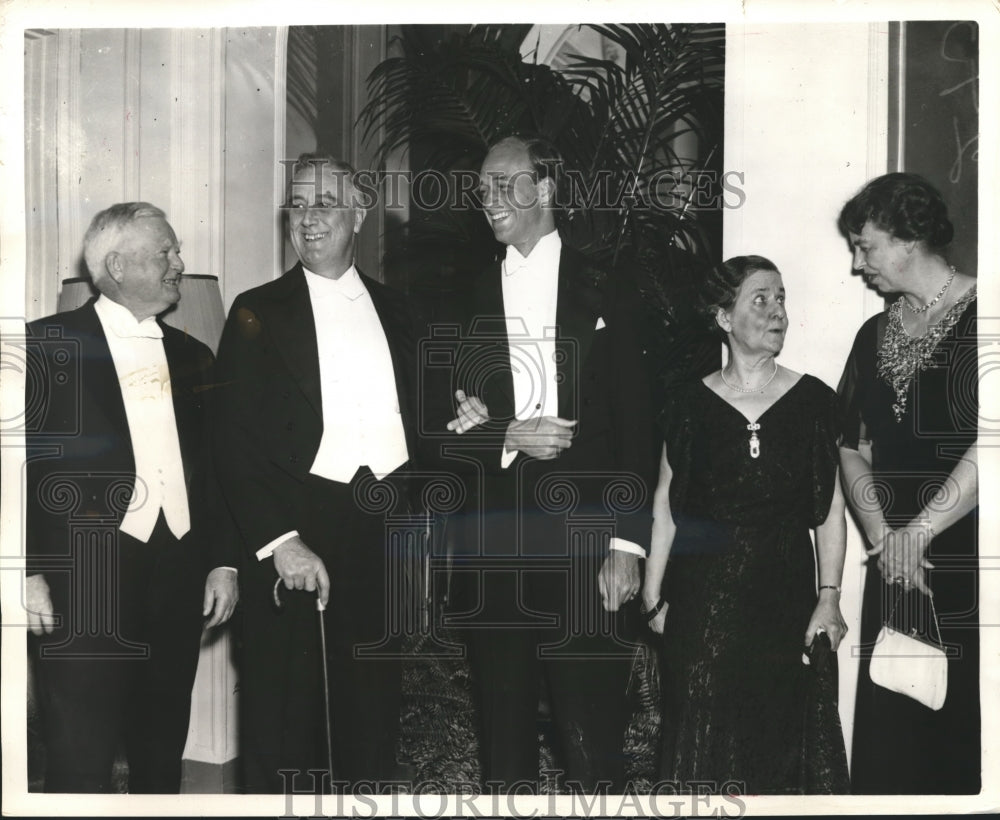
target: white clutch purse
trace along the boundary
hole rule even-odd
[[[877,637],[870,665],[870,677],[874,683],[896,693],[912,698],[932,710],[938,710],[943,706],[947,693],[947,657],[940,639],[940,632],[932,598],[931,610],[939,641],[935,644],[930,640],[917,636],[915,627],[908,635],[884,624]]]

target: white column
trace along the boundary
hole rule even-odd
[[[283,148],[284,120],[277,124],[277,66],[283,66],[284,34],[278,28],[228,28],[223,30],[225,53],[225,107],[223,191],[227,217],[223,226],[225,263],[221,282],[225,308],[243,291],[271,280],[281,273],[279,240],[281,224],[277,209],[280,193],[275,188],[281,169],[278,163]],[[282,115],[284,106],[282,89]]]
[[[163,206],[168,210],[172,224],[183,244],[182,254],[188,273],[222,276],[223,272],[224,244],[223,180],[224,100],[224,38],[221,29],[176,29],[169,32],[169,97],[166,108],[170,125],[168,203]]]
[[[60,280],[57,197],[52,194],[58,190],[56,153],[50,149],[58,137],[58,39],[53,31],[38,31],[25,33],[25,82],[24,165],[25,202],[32,204],[25,212],[26,270],[38,273],[25,279],[25,316],[30,322],[55,309]]]

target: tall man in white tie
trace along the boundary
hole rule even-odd
[[[539,136],[508,136],[490,147],[481,169],[480,191],[485,215],[507,254],[475,281],[465,311],[467,325],[455,361],[456,417],[446,426],[462,436],[447,447],[475,467],[457,549],[456,576],[481,701],[483,778],[492,788],[521,789],[538,782],[537,724],[539,685],[544,680],[558,739],[557,766],[576,789],[622,788],[624,773],[623,737],[629,715],[626,691],[631,661],[640,567],[651,526],[650,501],[655,462],[649,390],[638,333],[643,312],[626,270],[606,271],[563,242],[556,228],[557,181],[561,160],[553,145]]]
[[[388,593],[392,559],[387,553],[386,516],[407,513],[406,475],[413,432],[416,341],[410,313],[402,296],[359,272],[354,263],[355,238],[365,218],[350,166],[327,154],[301,156],[293,168],[287,195],[288,229],[300,262],[279,278],[239,295],[232,307],[218,354],[222,391],[214,428],[221,479],[245,546],[242,580],[245,643],[242,656],[241,745],[245,787],[252,792],[310,791],[327,769],[321,643],[316,600],[324,607],[333,731],[334,779],[352,787],[360,781],[388,781],[394,775],[401,695],[399,637],[389,635],[388,621],[397,602]]]
[[[113,763],[120,741],[125,741],[131,793],[178,793],[202,628],[221,624],[230,617],[237,599],[234,541],[226,515],[221,515],[207,445],[207,395],[214,382],[212,353],[205,345],[160,321],[158,316],[178,301],[182,264],[178,241],[162,210],[142,201],[116,204],[96,215],[85,235],[82,252],[100,296],[75,311],[57,314],[28,325],[27,350],[37,381],[29,380],[27,447],[26,606],[38,649],[40,694],[47,759],[45,787],[48,792],[109,792]]]

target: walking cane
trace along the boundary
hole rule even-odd
[[[324,606],[321,600],[319,591],[317,590],[316,608],[318,612],[321,646],[323,681],[323,697],[325,709],[325,721],[328,774],[330,781],[331,793],[333,788],[333,770],[331,714],[329,692],[329,680],[327,648],[325,634]],[[283,602],[280,595],[280,588],[283,580],[279,577],[275,583],[272,594],[275,605],[279,610],[283,609]]]
[[[329,689],[329,681],[327,647],[325,635],[325,627],[324,612],[326,608],[319,596],[318,589],[316,603],[318,613],[322,653],[323,689],[325,712],[325,724],[328,772],[330,780],[331,794],[333,789],[332,729]]]

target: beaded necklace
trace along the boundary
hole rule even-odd
[[[892,407],[896,422],[901,423],[907,408],[907,395],[910,384],[917,371],[926,369],[930,364],[938,344],[957,323],[967,306],[976,296],[976,288],[974,285],[966,294],[959,298],[939,321],[929,326],[925,334],[917,337],[909,336],[902,325],[902,313],[904,297],[900,297],[888,310],[888,319],[883,341],[877,353],[877,375],[895,391],[896,400]]]
[[[954,266],[950,266],[950,274],[942,287],[933,299],[919,307],[914,308],[910,304],[908,300],[903,300],[903,304],[912,314],[917,315],[925,313],[942,299],[952,282],[957,271]]]

